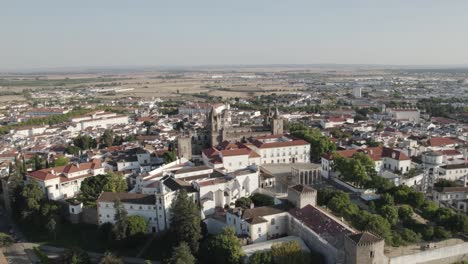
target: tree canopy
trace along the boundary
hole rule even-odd
[[[110,192],[126,192],[128,188],[126,181],[121,174],[110,172],[104,175],[98,175],[93,177],[89,177],[85,179],[82,183],[80,188],[81,192],[79,196],[79,200],[83,202],[86,206],[95,205],[96,200],[103,191]]]
[[[290,133],[294,136],[302,139],[310,143],[311,145],[310,157],[312,162],[320,162],[322,157],[326,153],[328,153],[336,150],[336,146],[334,142],[329,138],[322,135],[320,131],[316,129],[312,129],[308,128],[301,124],[294,124],[289,126]]]
[[[229,264],[239,264],[244,256],[240,242],[235,233],[234,229],[232,227],[228,227],[223,230],[223,232],[212,237],[207,240],[204,244],[202,248],[202,253],[203,263],[214,264],[220,263]]]
[[[173,249],[173,252],[171,257],[167,263],[170,264],[192,264],[196,263],[196,260],[194,256],[193,256],[187,243],[183,242],[181,244]]]
[[[170,227],[169,232],[172,236],[174,245],[178,245],[183,242],[187,243],[193,252],[197,252],[199,248],[199,241],[202,237],[201,228],[201,217],[199,208],[189,197],[186,190],[182,189],[174,199],[170,212]]]

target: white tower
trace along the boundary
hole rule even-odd
[[[362,94],[361,96],[361,87],[354,87],[353,90],[353,96],[356,98],[361,98]]]

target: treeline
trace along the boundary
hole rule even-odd
[[[326,206],[337,215],[342,217],[352,224],[357,230],[367,230],[371,231],[385,239],[387,243],[393,246],[399,246],[418,242],[422,240],[431,241],[438,239],[445,239],[460,234],[465,234],[468,230],[468,218],[465,214],[460,214],[451,209],[439,207],[433,202],[425,199],[424,194],[416,191],[404,185],[398,186],[394,186],[382,191],[380,200],[368,202],[369,211],[360,209],[357,205],[352,202],[347,194],[343,192],[330,189],[323,189],[318,191],[318,196],[317,201],[319,205]],[[427,224],[423,223],[417,219],[415,212],[419,212],[422,217],[431,222]]]
[[[310,156],[311,162],[320,162],[322,155],[336,150],[336,144],[329,138],[321,134],[320,130],[316,129],[309,128],[304,125],[300,123],[295,123],[289,124],[287,128],[291,134],[296,137],[305,140],[311,144]]]
[[[461,107],[455,107],[451,104],[456,103],[467,103],[467,100],[458,98],[452,98],[448,99],[436,98],[432,97],[428,99],[422,99],[418,101],[417,106],[418,108],[423,110],[432,116],[439,117],[449,117],[450,114],[464,112],[468,112],[468,107],[459,108]]]
[[[60,114],[42,118],[32,118],[26,121],[17,124],[5,125],[0,127],[0,134],[8,134],[11,129],[18,128],[25,126],[43,125],[45,124],[49,125],[53,125],[67,122],[70,118],[79,116],[84,115],[91,112],[93,110],[87,109],[75,108],[77,109],[72,110],[65,114]]]

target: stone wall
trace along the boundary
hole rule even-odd
[[[323,255],[327,264],[343,263],[344,259],[344,251],[335,249],[336,248],[305,225],[300,222],[292,216],[289,216],[288,230],[288,234],[300,237],[306,244],[311,250],[319,253]]]
[[[213,218],[210,217],[203,220],[207,227],[207,230],[209,234],[218,234],[222,232],[224,228],[228,227],[227,223],[223,221]]]
[[[95,208],[84,208],[82,209],[81,218],[81,223],[92,224],[97,225],[99,224],[98,221],[97,209]]]
[[[468,242],[459,244],[419,252],[414,254],[408,255],[399,256],[390,258],[389,264],[404,264],[415,263],[413,264],[422,263],[440,264],[447,263],[452,263],[458,261],[464,260],[468,260]]]

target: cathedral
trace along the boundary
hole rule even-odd
[[[217,105],[213,106],[209,114],[208,121],[208,125],[210,141],[210,146],[216,146],[225,141],[235,142],[252,137],[256,137],[272,135],[278,135],[283,134],[283,119],[281,118],[277,106],[273,114],[270,107],[266,116],[265,117],[262,126],[231,126],[231,116],[230,105]]]

